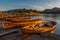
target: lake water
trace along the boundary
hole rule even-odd
[[[60,35],[60,14],[59,15],[57,15],[56,14],[54,15],[54,14],[47,14],[47,16],[39,15],[39,16],[34,16],[34,17],[31,17],[34,21],[35,19],[52,20],[52,21],[56,21],[57,22],[57,26],[56,26],[56,34],[59,34]],[[43,37],[41,37],[39,35],[33,35],[28,37],[28,38],[25,38],[29,40],[30,39],[30,40],[41,40],[42,39],[42,40],[47,40],[47,38],[45,39]],[[4,38],[6,39],[9,40],[9,39],[13,39],[16,38],[15,35],[16,35],[15,33],[14,34],[10,34],[2,37],[3,40]],[[19,39],[20,40],[21,36],[20,36],[21,32],[19,32],[20,33],[19,35],[20,37],[17,37],[17,40]],[[2,22],[3,20],[0,20],[0,22]],[[1,27],[2,25],[0,25]],[[48,40],[50,40],[49,38]],[[0,31],[1,32],[1,30]],[[0,39],[1,40],[1,38]],[[1,23],[0,23],[1,24]],[[11,31],[11,30],[10,30]],[[10,37],[10,38],[9,37]],[[7,38],[8,38],[8,39]]]
[[[60,14],[47,14],[47,16],[39,15],[40,16],[31,17],[33,20],[38,19],[49,20],[56,21],[57,23],[56,30],[56,34],[59,34],[60,36]]]

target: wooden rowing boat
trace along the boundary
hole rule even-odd
[[[46,33],[44,32],[54,33],[56,29],[56,22],[54,25],[52,22],[53,26],[48,26],[48,27],[44,25],[43,27],[40,23],[38,26],[34,25],[29,25],[22,28],[22,33],[25,34],[29,34],[40,33]],[[39,27],[39,25],[40,25],[40,26]]]

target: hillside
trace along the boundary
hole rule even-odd
[[[43,11],[41,12],[45,13],[54,14],[60,14],[60,8],[55,7],[51,9],[46,9]]]

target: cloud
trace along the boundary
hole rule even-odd
[[[8,7],[3,6],[5,7],[0,7],[0,10],[4,10],[2,11],[6,10],[15,9],[22,8],[26,8],[31,9],[29,8],[37,10],[42,11],[46,9],[50,9],[56,7],[60,7],[60,1],[58,2],[49,2],[51,3],[46,2],[46,3],[41,5],[39,4],[40,5],[32,4],[34,5],[30,4],[23,3],[19,4],[19,3],[15,5],[11,6],[6,6]]]
[[[27,3],[23,4],[23,3],[18,5],[20,5],[20,9],[21,8],[33,9],[41,11],[45,9],[45,7],[33,4],[34,5],[30,4],[25,4]]]
[[[37,10],[42,11],[46,9],[51,9],[55,7],[56,7],[60,8],[60,0],[57,1],[47,2],[43,5],[42,3],[42,6],[40,5],[41,6],[37,5],[32,5],[32,8]]]
[[[42,11],[43,10],[47,8],[37,5],[32,5],[31,7],[36,10]]]
[[[0,7],[0,11],[4,11],[9,9],[3,8]]]
[[[46,7],[48,8],[59,7],[60,7],[60,2],[53,2],[51,3],[46,3]]]

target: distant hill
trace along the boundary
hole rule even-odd
[[[60,8],[55,7],[55,8],[50,9],[46,9],[43,11],[41,12],[45,13],[56,14],[60,14]]]
[[[31,13],[37,12],[35,13],[46,14],[60,14],[60,8],[55,7],[51,9],[45,9],[44,11],[40,11],[29,9],[24,9],[26,8],[20,9],[16,9],[5,11],[2,12],[4,13],[8,13],[12,14],[17,13],[22,14],[29,13],[33,12]]]
[[[28,9],[22,8],[24,9],[16,9],[5,11],[2,12],[4,13],[26,13],[35,12],[39,12],[36,10]]]

